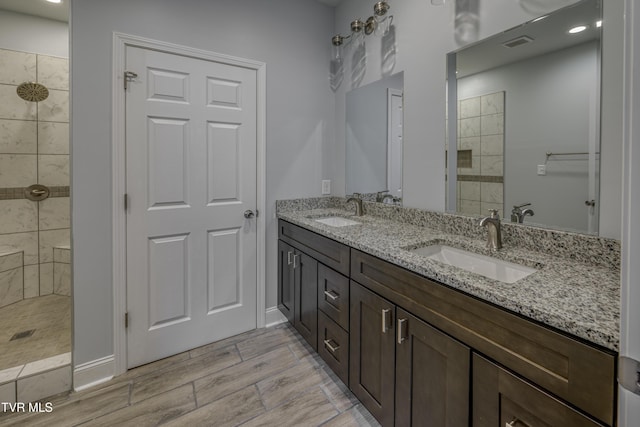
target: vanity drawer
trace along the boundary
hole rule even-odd
[[[339,326],[326,315],[322,311],[318,311],[318,353],[334,372],[341,379],[344,384],[348,384],[349,352],[349,334]]]
[[[349,279],[341,274],[321,264],[318,267],[318,308],[345,330],[349,330]]]
[[[345,245],[300,227],[279,219],[279,238],[303,251],[317,260],[322,263],[345,275],[349,275],[349,247]]]
[[[604,425],[594,421],[547,393],[479,355],[474,354],[472,358],[473,372],[472,413],[473,427],[514,426],[547,426],[600,427]]]
[[[352,249],[351,278],[443,331],[552,393],[569,402],[609,425],[613,425],[615,413],[615,353],[603,351],[520,316],[374,257]]]

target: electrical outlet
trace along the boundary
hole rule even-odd
[[[331,193],[331,181],[329,180],[322,180],[322,195],[330,195]]]
[[[542,164],[544,165],[537,165],[537,175],[546,175],[546,165]]]

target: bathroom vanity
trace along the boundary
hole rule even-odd
[[[616,369],[618,330],[619,274],[615,267],[615,256],[599,254],[604,263],[599,265],[508,246],[495,256],[536,269],[529,277],[507,284],[427,258],[412,249],[436,242],[481,253],[485,242],[434,228],[437,222],[421,226],[369,214],[358,218],[348,211],[323,206],[319,209],[279,210],[279,309],[382,425],[471,426],[613,426],[616,422]],[[403,219],[420,212],[398,208],[380,208]],[[339,219],[328,225],[317,220],[328,217],[345,219],[358,224],[343,225]],[[591,238],[595,248],[610,252],[604,239]],[[465,222],[464,217],[437,214],[449,221]]]

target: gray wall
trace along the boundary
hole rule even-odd
[[[588,198],[588,163],[585,155],[584,160],[564,161],[560,158],[554,158],[547,163],[547,175],[537,176],[537,165],[545,163],[545,152],[564,153],[588,151],[590,122],[596,119],[590,112],[590,104],[597,102],[597,79],[599,75],[598,42],[589,42],[571,48],[511,64],[466,77],[458,80],[458,98],[463,99],[505,90],[505,164],[504,185],[506,216],[510,211],[511,206],[527,202],[532,203],[535,216],[527,219],[527,223],[536,223],[568,229],[588,231],[587,209],[584,203]]]
[[[405,206],[444,211],[445,207],[444,162],[446,53],[458,49],[453,36],[453,0],[444,6],[432,6],[429,1],[417,0],[390,2],[396,30],[396,49],[391,73],[404,71],[404,113],[403,202]],[[620,239],[622,108],[622,61],[623,57],[622,16],[622,3],[617,0],[604,0],[602,118],[601,197],[600,235]],[[362,80],[354,80],[350,74],[351,68],[348,51],[344,82],[336,92],[336,132],[334,189],[345,191],[345,93],[352,89],[379,79],[390,72],[382,66],[383,51],[380,38],[369,35],[366,39],[366,71]],[[480,1],[479,20],[479,38],[484,38],[534,18],[521,9],[517,1],[509,0]],[[368,0],[348,0],[336,8],[336,33],[348,34],[349,22],[358,17],[368,17],[372,12],[372,3]]]
[[[69,54],[69,27],[66,23],[8,11],[0,10],[0,48],[68,58]]]
[[[312,0],[213,0],[205,2],[200,0],[78,0],[71,3],[72,79],[73,228],[74,262],[74,361],[76,365],[113,354],[111,183],[111,117],[112,33],[116,31],[265,62],[267,66],[267,196],[267,260],[267,308],[276,304],[276,258],[277,240],[274,201],[280,198],[319,196],[322,178],[331,178],[330,153],[333,145],[334,128],[333,94],[329,88],[328,69],[333,21],[333,9]]]

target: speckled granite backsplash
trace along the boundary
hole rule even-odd
[[[502,221],[502,236],[504,245],[512,245],[524,249],[548,254],[583,263],[592,264],[620,270],[620,241],[582,234],[513,224]],[[427,227],[445,232],[475,239],[486,239],[486,230],[478,226],[472,217],[369,202],[364,201],[365,214],[414,225]],[[345,206],[346,199],[339,197],[320,197],[314,198],[283,200],[276,201],[276,212],[334,208],[353,210],[353,206]]]

